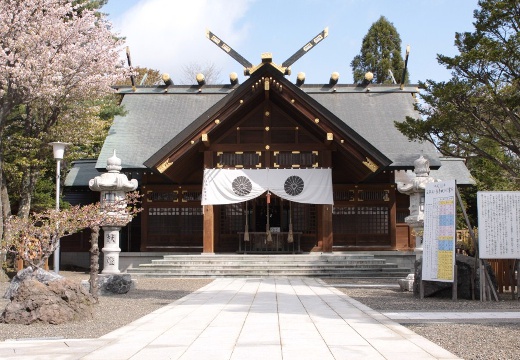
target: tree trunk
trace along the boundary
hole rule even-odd
[[[90,292],[96,301],[98,301],[98,284],[99,260],[99,256],[100,252],[98,244],[98,239],[100,230],[99,226],[93,226],[91,229],[91,236],[90,241],[91,245],[90,250],[90,280],[89,278],[90,286]]]
[[[7,119],[8,108],[7,101],[3,100],[0,104],[1,104],[0,109],[0,180],[0,184],[3,185],[4,181],[4,156],[2,155],[4,150],[3,145],[2,139],[4,131],[4,126]],[[4,223],[6,219],[5,217],[2,217],[2,221],[0,221],[0,240],[4,239]],[[3,205],[3,199],[0,195],[0,210],[3,210],[4,206]]]
[[[3,174],[3,157],[1,154],[1,147],[0,149],[0,187],[1,185],[0,194],[0,209],[2,212],[2,219],[0,222],[0,240],[4,239],[3,238],[4,228],[4,222],[5,222],[7,218],[5,215],[4,207],[5,207],[3,195],[4,195],[4,186],[5,182]],[[6,191],[7,193],[7,188]]]
[[[11,216],[11,209],[9,197],[8,190],[6,182],[5,177],[4,175],[0,173],[1,179],[1,187],[0,192],[2,211],[2,215],[5,220]]]
[[[0,239],[4,238],[3,237],[4,227],[7,220],[11,215],[11,210],[9,196],[6,181],[2,171],[0,170],[0,174],[1,179],[0,186],[0,208],[2,215],[2,219],[0,222]],[[2,162],[1,154],[0,156],[0,163]],[[0,169],[2,168],[2,165],[0,164]]]
[[[39,171],[31,167],[24,172],[22,180],[21,189],[20,200],[19,205],[18,216],[24,218],[28,218],[30,213],[31,207],[32,196],[35,188],[37,179],[38,179]]]

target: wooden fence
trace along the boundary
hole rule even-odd
[[[489,263],[495,274],[497,279],[499,293],[503,293],[505,291],[510,291],[514,295],[516,290],[517,282],[515,260],[513,259],[487,259],[486,261]],[[457,230],[456,239],[457,239],[456,246],[457,253],[466,254],[464,255],[474,256],[474,246],[468,230]],[[475,227],[474,232],[478,240],[478,232]]]

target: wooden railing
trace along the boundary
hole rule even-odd
[[[244,233],[239,231],[239,253],[294,253],[301,253],[300,246],[300,240],[301,232],[293,232],[294,241],[288,243],[287,239],[289,234],[288,232],[271,232],[271,241],[268,241],[266,232],[249,232],[249,240],[244,240]]]

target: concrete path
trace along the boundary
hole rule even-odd
[[[193,293],[98,339],[39,341],[9,341],[0,343],[0,359],[51,359],[55,360],[82,359],[116,360],[137,359],[153,360],[168,359],[218,360],[261,359],[277,360],[380,359],[459,359],[451,353],[400,325],[386,316],[352,299],[318,279],[306,278],[269,278],[265,279],[218,279]]]

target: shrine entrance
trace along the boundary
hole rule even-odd
[[[265,195],[256,198],[242,203],[222,205],[220,212],[220,239],[218,248],[222,251],[234,251],[242,253],[298,253],[311,250],[316,243],[316,206],[312,204],[304,204],[292,202],[271,194],[268,201]]]

